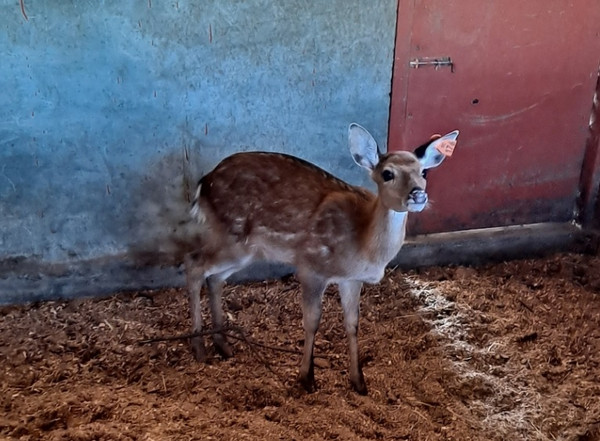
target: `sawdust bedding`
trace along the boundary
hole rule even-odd
[[[194,362],[185,339],[139,344],[142,339],[187,333],[189,328],[186,294],[182,289],[116,294],[110,298],[52,302],[0,308],[0,440],[361,440],[370,439],[425,440],[549,440],[600,441],[600,257],[562,253],[545,259],[517,261],[481,267],[438,267],[408,272],[390,271],[381,284],[365,288],[362,299],[360,345],[369,396],[352,393],[347,376],[348,356],[338,297],[333,288],[325,294],[323,319],[316,343],[318,391],[309,395],[300,390],[295,381],[300,360],[299,354],[275,351],[272,347],[301,351],[302,337],[298,283],[293,279],[227,287],[225,301],[229,323],[244,329],[245,338],[233,341],[235,357],[222,361],[215,354],[207,365]]]

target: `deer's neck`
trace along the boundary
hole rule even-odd
[[[384,207],[378,197],[374,202],[374,215],[370,224],[368,253],[373,260],[380,260],[386,264],[398,253],[404,241],[406,228],[407,212],[397,212]]]

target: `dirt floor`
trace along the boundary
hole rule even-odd
[[[247,340],[234,341],[235,357],[224,361],[215,356],[208,365],[194,362],[186,340],[139,344],[142,339],[187,333],[189,326],[186,295],[179,289],[116,295],[100,300],[82,300],[0,308],[0,440],[348,440],[381,439],[412,440],[549,440],[600,441],[600,257],[566,254],[538,260],[522,260],[480,268],[444,267],[405,273],[391,271],[380,285],[365,288],[362,299],[360,342],[365,376],[370,390],[367,397],[351,392],[347,375],[348,355],[337,293],[333,288],[326,293],[322,324],[316,344],[318,392],[308,395],[295,385],[300,356],[253,345],[249,341],[300,351],[302,344],[301,315],[296,280],[227,287],[225,299],[229,322],[246,330]]]

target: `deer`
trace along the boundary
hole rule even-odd
[[[386,266],[399,252],[405,239],[408,213],[422,211],[428,204],[425,173],[429,169],[439,166],[445,158],[444,150],[453,149],[459,132],[454,131],[444,136],[436,135],[413,152],[401,151],[383,154],[372,135],[357,123],[351,123],[348,129],[349,151],[356,164],[368,171],[377,188],[377,195],[359,186],[350,185],[315,165],[302,159],[282,153],[260,152],[240,152],[227,157],[199,181],[190,212],[192,220],[201,230],[199,242],[183,257],[193,333],[190,343],[196,360],[205,362],[207,355],[202,335],[201,290],[206,284],[210,312],[215,332],[212,337],[215,349],[224,359],[234,354],[222,332],[223,326],[222,289],[227,278],[257,260],[279,262],[292,265],[300,285],[304,336],[303,351],[299,373],[299,383],[309,393],[315,390],[313,348],[321,317],[323,293],[328,285],[337,284],[348,342],[350,363],[349,374],[352,387],[360,394],[368,394],[359,356],[358,337],[360,295],[363,284],[376,284],[383,278]]]

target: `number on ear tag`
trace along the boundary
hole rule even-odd
[[[446,157],[448,157],[452,156],[456,144],[456,140],[444,140],[438,144],[437,143],[436,148],[440,153]]]

